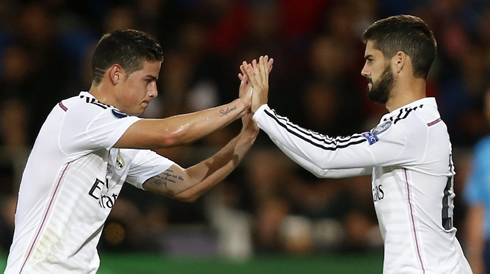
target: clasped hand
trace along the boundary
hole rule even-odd
[[[244,61],[240,67],[241,74],[240,72],[238,76],[241,81],[241,89],[244,84],[243,90],[244,100],[250,99],[251,105],[250,105],[252,113],[255,113],[260,106],[268,102],[269,80],[269,74],[271,71],[274,60],[266,55],[264,56],[260,56],[258,62],[255,58],[250,64]],[[242,89],[239,90],[242,92]]]

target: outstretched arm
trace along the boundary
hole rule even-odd
[[[403,129],[392,126],[391,120],[380,125],[384,130],[376,135],[370,132],[359,133],[348,136],[341,136],[333,137],[310,130],[293,123],[288,118],[279,115],[267,105],[268,84],[267,57],[260,57],[258,63],[253,61],[251,65],[247,65],[247,74],[253,87],[252,111],[254,111],[254,120],[258,125],[271,139],[281,149],[285,148],[288,152],[288,156],[293,156],[296,160],[305,164],[309,161],[309,168],[315,170],[318,176],[344,176],[359,173],[359,175],[369,173],[373,166],[402,164],[412,161],[416,152],[406,153],[407,143],[409,138]],[[419,124],[420,132],[425,132],[426,124]]]
[[[353,177],[372,174],[372,167],[349,168],[339,169],[324,169],[319,167],[311,161],[308,160],[290,150],[286,147],[277,142],[275,142],[279,149],[285,153],[288,157],[314,175],[319,178],[342,178]]]
[[[147,180],[143,185],[144,189],[179,200],[189,202],[193,202],[207,191],[227,177],[237,166],[241,161],[254,142],[258,134],[259,129],[252,119],[252,115],[250,112],[245,114],[242,118],[243,127],[239,135],[233,139],[217,153],[211,157],[191,167],[185,169],[175,164],[161,174]],[[240,93],[245,96],[251,96],[251,86],[248,90],[244,90],[247,85],[247,76],[239,75],[244,87]],[[248,94],[242,94],[243,91]]]
[[[177,165],[174,165],[161,174],[149,179],[143,184],[143,188],[149,191],[183,201],[190,202],[194,201],[229,175],[238,165],[252,145],[256,138],[258,130],[251,132],[243,132],[232,140],[223,148],[217,153],[211,157],[189,168],[185,169]]]
[[[176,146],[190,143],[200,139],[215,131],[224,127],[249,112],[251,101],[251,90],[247,90],[247,81],[242,81],[239,88],[240,98],[224,105],[187,114],[173,116],[163,119],[143,119],[136,122],[127,129],[114,146],[118,148],[148,148],[152,149]]]

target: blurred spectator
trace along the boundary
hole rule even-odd
[[[15,96],[28,106],[31,124],[30,133],[31,140],[32,142],[45,118],[57,102],[63,98],[75,93],[76,91],[67,90],[70,73],[68,61],[71,60],[65,56],[63,51],[57,43],[55,18],[49,9],[45,7],[42,3],[31,2],[22,6],[19,12],[15,27],[16,32],[16,43],[20,45],[27,56],[28,65],[27,71],[24,75],[19,88]],[[13,73],[24,72],[15,70]]]
[[[14,225],[15,211],[17,199],[16,195],[11,195],[1,199],[0,202],[1,209],[0,214],[0,254],[7,254],[13,239]]]
[[[475,35],[480,26],[484,9],[480,0],[467,1],[437,0],[427,2],[423,5],[413,7],[413,12],[419,15],[431,25],[438,40],[439,50],[434,72],[431,78],[435,80],[436,97],[440,105],[441,116],[447,124],[453,146],[471,147],[481,135],[482,115],[482,100],[485,83],[482,59],[482,45],[479,38]]]
[[[355,110],[352,114],[347,114],[353,117],[358,116],[362,114],[363,121],[357,121],[357,125],[364,122],[367,129],[377,124],[379,115],[386,113],[386,109],[382,106],[368,100],[364,94],[366,91],[366,82],[365,78],[361,76],[360,71],[364,63],[364,45],[360,39],[362,32],[366,26],[375,21],[377,11],[374,2],[370,0],[368,1],[336,1],[329,9],[325,10],[324,21],[319,32],[319,36],[324,36],[324,39],[317,38],[312,41],[313,46],[311,50],[312,52],[316,51],[309,60],[314,63],[314,58],[323,56],[326,57],[330,55],[335,64],[331,64],[325,60],[321,61],[315,61],[330,69],[324,71],[320,70],[316,73],[321,73],[322,77],[341,78],[338,82],[343,83],[343,87],[339,87],[344,93],[343,98],[349,101],[352,108],[344,112]]]
[[[313,40],[309,55],[307,59],[309,62],[303,85],[300,89],[304,92],[296,92],[297,96],[302,96],[296,100],[303,102],[301,108],[302,120],[298,122],[310,127],[314,130],[327,134],[336,135],[346,135],[353,131],[359,130],[364,125],[366,116],[364,107],[362,103],[361,94],[356,83],[352,81],[353,62],[349,53],[349,46],[334,36],[320,36]],[[319,99],[327,99],[324,103]],[[325,121],[319,121],[320,118]]]
[[[30,149],[28,134],[28,124],[29,114],[25,105],[20,101],[16,99],[6,99],[0,105],[0,205],[2,209],[0,213],[0,253],[7,252],[12,241],[14,222],[15,208],[18,189],[21,177]]]

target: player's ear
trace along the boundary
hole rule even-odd
[[[121,66],[117,64],[115,64],[111,66],[108,71],[108,75],[113,85],[114,85],[118,84],[121,79],[122,81],[122,76],[123,70]]]
[[[402,51],[398,51],[392,59],[394,67],[397,73],[398,73],[402,70],[405,65],[407,61],[408,56]]]

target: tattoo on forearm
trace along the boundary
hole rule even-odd
[[[175,172],[171,169],[167,169],[166,171],[152,178],[151,183],[157,186],[164,186],[166,190],[168,196],[174,196],[174,191],[171,189],[169,184],[173,184],[181,182],[185,181],[183,180],[185,179],[181,176],[173,173]]]
[[[219,116],[226,116],[231,112],[235,110],[236,110],[237,107],[235,106],[231,108],[228,108],[220,110],[220,114],[222,114]]]

